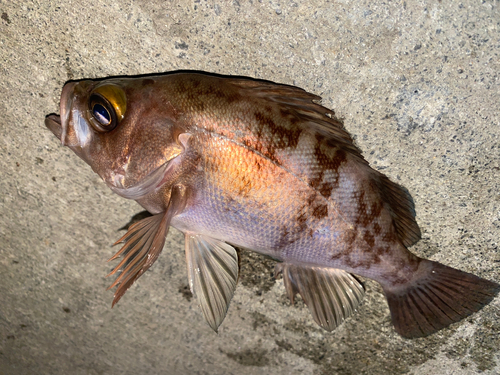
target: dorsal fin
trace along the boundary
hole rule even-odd
[[[345,129],[341,120],[336,117],[334,111],[314,102],[322,100],[320,96],[308,92],[298,87],[279,84],[263,81],[259,81],[240,79],[231,79],[229,83],[244,89],[250,89],[253,97],[258,97],[276,104],[285,112],[289,115],[294,117],[298,120],[297,125],[323,137],[327,143],[332,143],[364,161],[364,159],[359,148],[355,145],[351,136]]]
[[[421,239],[421,231],[415,219],[416,212],[415,214],[414,202],[410,194],[406,188],[391,181],[384,175],[377,172],[378,176],[377,184],[382,197],[386,203],[390,206],[394,225],[398,236],[404,246],[409,247]]]

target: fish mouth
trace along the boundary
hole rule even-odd
[[[60,102],[60,116],[53,114],[48,115],[45,119],[45,124],[48,129],[61,141],[63,145],[67,145],[66,138],[67,131],[69,119],[69,116],[73,102],[72,97],[74,89],[78,82],[69,82],[64,85],[62,90]]]
[[[62,132],[62,128],[61,119],[59,115],[53,114],[51,114],[45,117],[45,126],[60,140],[61,140]]]

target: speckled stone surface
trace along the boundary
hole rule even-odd
[[[43,123],[46,114],[58,111],[59,93],[66,80],[117,75],[130,75],[186,69],[255,77],[299,86],[323,97],[323,104],[337,112],[372,165],[408,188],[414,198],[423,238],[411,251],[498,282],[500,278],[500,14],[498,1],[353,1],[225,0],[51,1],[0,1],[0,374],[382,374],[500,374],[500,297],[474,316],[425,339],[403,340],[392,328],[385,300],[377,283],[366,281],[367,297],[356,315],[331,334],[317,328],[302,302],[290,307],[281,280],[272,279],[273,262],[248,252],[241,252],[241,279],[227,317],[218,334],[210,331],[188,289],[181,233],[172,230],[160,259],[112,310],[112,291],[105,291],[111,280],[103,278],[113,266],[104,262],[116,251],[109,246],[122,234],[118,231],[140,207],[113,194],[71,150],[62,147]]]

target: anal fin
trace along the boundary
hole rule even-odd
[[[225,317],[236,287],[238,275],[238,256],[236,250],[230,245],[224,242],[202,235],[198,235],[186,233],[185,240],[186,257],[188,269],[188,275],[191,292],[195,295],[206,320],[215,333]]]
[[[364,295],[364,289],[360,282],[355,279],[352,275],[342,270],[329,268],[310,266],[299,266],[287,263],[278,263],[276,266],[276,274],[282,273],[286,290],[292,304],[295,294],[299,293],[312,313],[313,318],[317,324],[327,331],[332,331],[338,326],[347,318],[352,315],[361,301]]]

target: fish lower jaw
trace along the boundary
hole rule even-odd
[[[61,119],[60,116],[53,114],[50,115],[45,118],[45,124],[48,129],[61,141],[63,129],[62,131]]]

